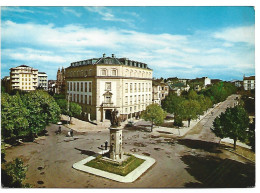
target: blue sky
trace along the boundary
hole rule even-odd
[[[154,77],[168,77],[193,78],[205,76],[212,78],[219,78],[225,80],[242,79],[244,73],[247,76],[255,74],[255,13],[253,7],[189,7],[1,7],[1,78],[9,74],[9,68],[24,64],[31,66],[47,73],[50,79],[56,79],[56,72],[59,67],[68,67],[71,62],[97,57],[101,57],[104,52],[108,55],[114,54],[118,57],[123,57],[147,63],[154,71]]]

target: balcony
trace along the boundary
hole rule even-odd
[[[104,107],[114,107],[114,106],[113,102],[103,102],[101,106]]]

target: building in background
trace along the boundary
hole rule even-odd
[[[24,65],[21,65],[10,69],[10,90],[19,90],[30,91],[35,90],[38,86],[38,70],[28,66]]]
[[[233,81],[229,81],[237,87],[242,87],[243,85],[243,81],[237,80],[231,80]]]
[[[53,93],[53,94],[57,92],[56,89],[57,88],[56,85],[56,80],[48,80],[48,92]]]
[[[153,98],[152,100],[154,104],[155,103],[161,105],[161,101],[169,94],[169,88],[168,83],[167,85],[164,81],[164,79],[154,79],[152,82],[152,92],[153,90],[152,94]]]
[[[44,72],[38,72],[38,87],[41,88],[42,88],[47,91],[48,89],[48,77],[46,73]]]
[[[106,57],[104,53],[102,58],[95,58],[71,63],[70,67],[66,68],[66,95],[69,96],[69,100],[77,103],[81,105],[84,113],[89,121],[95,120],[96,123],[100,123],[110,119],[112,111],[115,109],[119,112],[121,119],[124,120],[134,117],[138,117],[143,110],[150,104],[152,104],[152,70],[144,63],[136,61],[130,60],[127,58],[116,58],[113,53],[111,57]]]
[[[188,82],[189,86],[196,91],[201,91],[199,90],[204,89],[208,86],[206,85],[210,85],[211,83],[211,79],[207,77],[201,77],[203,78],[190,79]]]
[[[65,94],[65,85],[66,87],[65,83],[66,85],[65,80],[65,69],[62,67],[61,71],[60,68],[58,69],[57,74],[56,88],[56,92],[54,93],[61,94]]]
[[[243,80],[243,84],[244,90],[251,90],[255,89],[255,76],[252,76],[246,77],[244,75]]]

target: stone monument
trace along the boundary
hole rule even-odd
[[[117,161],[121,161],[123,158],[122,138],[122,128],[120,128],[120,120],[118,116],[118,112],[115,108],[113,112],[112,111],[111,121],[110,134],[110,149],[109,151],[110,159]]]

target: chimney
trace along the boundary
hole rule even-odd
[[[104,59],[106,55],[106,54],[104,52],[103,57]]]
[[[112,54],[112,58],[116,57],[114,55],[114,54]]]

